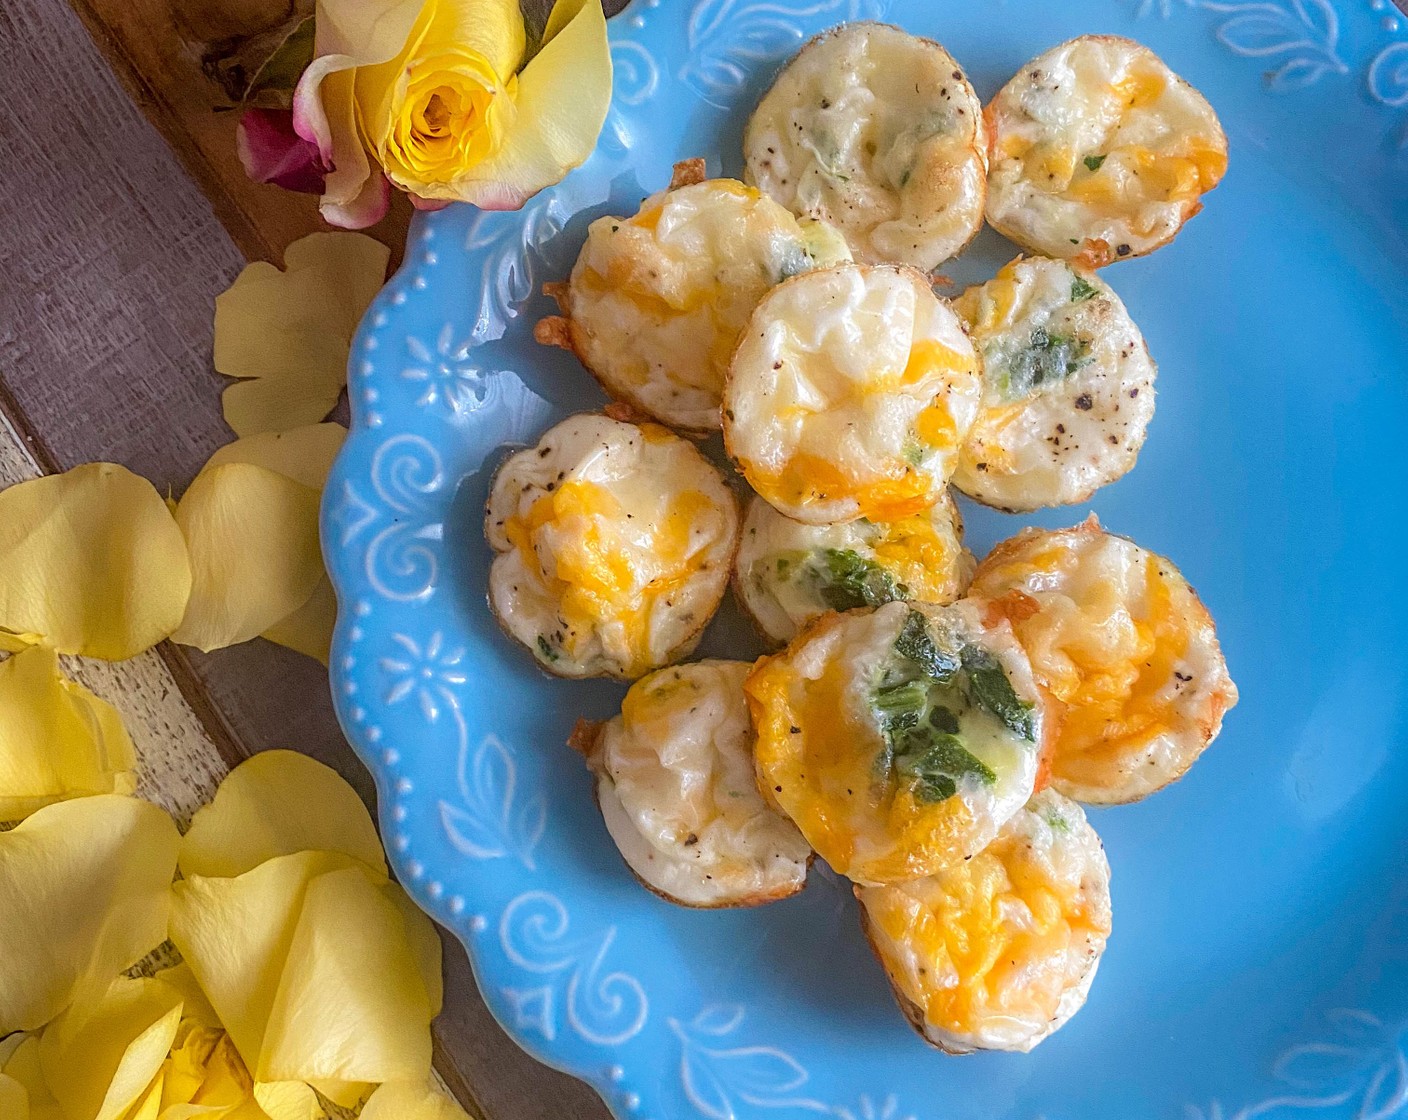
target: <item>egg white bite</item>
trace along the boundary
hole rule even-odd
[[[877,22],[843,24],[812,39],[784,68],[751,117],[744,139],[747,178],[795,213],[827,221],[842,231],[857,260],[867,263],[900,262],[928,271],[959,254],[982,227],[987,175],[987,138],[981,103],[960,66],[940,44]]]
[[[512,454],[496,473],[486,508],[486,538],[496,554],[489,575],[489,602],[501,625],[551,673],[568,677],[609,676],[629,680],[688,655],[718,606],[728,580],[738,538],[737,501],[720,474],[692,444],[657,425],[625,423],[599,414],[578,414],[549,429],[536,447]]]
[[[762,800],[754,777],[751,720],[742,687],[751,667],[747,662],[708,660],[663,669],[637,681],[628,692],[619,715],[601,725],[580,723],[572,742],[585,756],[596,778],[596,794],[607,828],[630,869],[643,885],[670,901],[697,908],[753,906],[791,896],[804,886],[812,851],[794,825]]]
[[[856,888],[864,928],[906,1017],[927,1042],[953,1054],[983,1049],[1026,1052],[1061,1027],[1083,1006],[1111,930],[1110,870],[1100,840],[1079,805],[1050,790],[1038,794],[1003,826],[996,839],[973,858],[922,879],[888,886]]]
[[[851,260],[842,235],[823,223],[799,219],[755,188],[731,179],[702,180],[702,161],[680,165],[672,188],[646,199],[632,218],[604,217],[592,223],[567,286],[552,286],[565,315],[540,321],[535,333],[540,342],[570,347],[610,394],[672,427],[700,433],[720,428],[720,396],[729,358],[750,313],[768,288],[800,272]]]
[[[982,355],[984,375],[983,405],[964,445],[952,482],[971,497],[1002,510],[1020,511],[1084,501],[1100,487],[1125,475],[1134,465],[1154,411],[1156,367],[1142,335],[1117,295],[1095,274],[1077,270],[1068,262],[1037,257],[1015,259],[988,282],[968,289],[954,304]]]
[[[1143,798],[1182,776],[1218,734],[1224,715],[1239,699],[1220,647],[1211,616],[1172,562],[1102,529],[1093,515],[1081,525],[1061,531],[1029,529],[998,545],[977,569],[971,593],[989,597],[995,610],[1005,615],[1028,654],[1035,678],[1065,708],[1050,753],[1051,785],[1065,795],[1087,803],[1125,803]]]
[[[724,391],[724,435],[727,448],[755,491],[786,516],[815,525],[857,520],[894,521],[921,512],[939,501],[958,460],[959,450],[976,417],[983,392],[979,358],[954,309],[934,295],[924,275],[904,266],[859,266],[851,264],[800,275],[772,289],[754,310],[733,357]]]
[[[991,147],[987,218],[996,229],[1025,248],[1053,257],[1074,259],[1092,268],[1151,251],[1172,240],[1184,222],[1201,210],[1201,196],[1216,187],[1227,169],[1228,143],[1213,109],[1202,95],[1145,46],[1120,37],[1093,34],[1062,43],[1025,65],[992,100],[986,111]]]
[[[949,606],[894,601],[876,609],[821,616],[783,651],[760,661],[745,684],[756,730],[755,754],[759,786],[770,801],[793,820],[809,843],[837,872],[865,885],[901,882],[935,873],[980,852],[1034,792],[1049,715],[1025,656],[1003,617],[990,615],[985,604],[966,599]]]
[[[808,525],[783,516],[757,496],[747,510],[736,564],[734,586],[740,604],[766,638],[778,645],[792,640],[806,624],[823,614],[909,598],[944,605],[962,596],[976,563],[962,543],[962,517],[947,491],[930,509],[895,522],[880,523],[861,520],[838,525]]]

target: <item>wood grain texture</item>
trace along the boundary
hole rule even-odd
[[[7,213],[0,251],[0,405],[11,408],[32,457],[49,470],[95,460],[116,460],[178,494],[215,448],[232,438],[219,413],[220,378],[210,368],[212,304],[259,243],[236,244],[222,227],[216,211],[124,92],[73,12],[60,0],[4,0],[0,10],[0,185]],[[337,728],[322,667],[289,651],[259,642],[209,656],[165,645],[160,656],[221,759],[275,746],[302,750],[334,766],[371,799],[370,781]],[[491,1120],[600,1120],[606,1111],[590,1089],[534,1063],[502,1033],[477,995],[462,947],[446,936],[446,1010],[436,1025],[437,1066],[454,1090]],[[188,720],[158,706],[149,714],[111,691],[128,685],[94,680],[94,687],[149,727],[153,743],[197,733]],[[191,785],[173,804],[190,807],[216,771],[191,771]],[[272,244],[303,230],[272,222],[260,236]],[[153,688],[166,686],[151,664]]]

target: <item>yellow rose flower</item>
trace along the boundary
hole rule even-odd
[[[315,55],[298,86],[294,101],[295,129],[319,148],[321,160],[330,167],[320,208],[328,221],[354,229],[370,225],[386,212],[388,179],[426,208],[461,200],[488,209],[514,209],[582,163],[592,152],[604,121],[611,95],[611,61],[601,0],[558,0],[547,23],[540,50],[524,65],[527,38],[517,0],[318,0]]]

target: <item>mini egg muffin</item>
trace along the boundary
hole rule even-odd
[[[986,186],[988,141],[981,103],[959,65],[941,45],[881,23],[860,22],[835,27],[812,40],[785,67],[752,116],[743,141],[748,179],[797,214],[830,222],[842,231],[857,260],[867,263],[902,262],[927,271],[958,255],[982,227]]]
[[[735,497],[718,472],[692,444],[657,425],[625,423],[596,413],[567,417],[544,435],[536,447],[514,453],[497,471],[486,507],[486,538],[496,554],[489,575],[489,602],[501,625],[551,673],[567,677],[609,676],[629,680],[688,655],[718,606],[728,580],[738,538],[738,512]]]
[[[798,219],[756,189],[731,179],[702,180],[702,161],[679,165],[672,188],[647,199],[633,218],[605,217],[593,222],[567,286],[550,286],[565,316],[545,318],[534,331],[539,341],[571,348],[609,394],[670,426],[696,433],[720,428],[720,395],[729,359],[746,320],[768,288],[803,271],[851,260],[841,234],[822,223]]]
[[[807,525],[785,517],[756,496],[746,514],[733,584],[741,605],[765,637],[778,644],[790,641],[809,622],[828,611],[879,605],[902,598],[944,604],[961,597],[975,567],[973,557],[962,545],[962,518],[947,491],[931,509],[887,524],[861,520],[839,525]]]
[[[897,885],[856,888],[864,928],[907,1018],[927,1042],[953,1054],[981,1049],[1026,1052],[1062,1026],[1083,1006],[1111,930],[1110,870],[1101,842],[1079,806],[1053,791],[1043,791],[1008,821],[989,846],[972,858],[929,877]]]
[[[1093,274],[1076,270],[1068,262],[1039,257],[1013,260],[990,282],[968,289],[954,304],[983,357],[984,389],[981,411],[965,442],[953,481],[967,495],[1002,510],[1021,511],[1085,501],[1101,486],[1124,475],[1134,466],[1154,410],[1156,369],[1142,335],[1115,292]]]
[[[991,147],[987,218],[997,230],[1029,250],[1098,268],[1118,259],[1146,254],[1172,240],[1184,222],[1201,210],[1201,197],[1218,185],[1227,168],[1228,143],[1215,113],[1204,97],[1145,46],[1124,38],[1092,34],[1062,43],[1025,65],[995,97],[986,110]]]
[[[572,739],[596,776],[596,796],[610,834],[629,867],[643,885],[672,902],[699,908],[752,906],[786,897],[803,888],[812,851],[794,825],[764,802],[754,779],[751,723],[742,685],[752,666],[745,662],[709,660],[663,669],[635,682],[625,697],[620,714],[602,725],[580,724]]]
[[[1048,721],[1047,706],[1006,620],[967,598],[949,606],[900,602],[818,618],[782,652],[760,661],[745,684],[756,730],[755,755],[759,787],[771,802],[794,821],[805,838],[835,871],[865,885],[901,882],[929,875],[976,855],[1033,795]]]
[[[983,396],[979,358],[953,308],[935,296],[923,274],[903,266],[859,266],[851,264],[799,275],[768,292],[753,313],[734,354],[724,392],[724,436],[727,449],[756,492],[787,517],[816,525],[857,520],[894,521],[923,511],[940,500]]]
[[[1093,515],[1081,525],[1061,531],[1029,529],[998,545],[978,568],[970,593],[990,598],[995,609],[1006,616],[1027,653],[1037,681],[1066,707],[1050,754],[1051,786],[1075,800],[1097,804],[1134,802],[1182,776],[1219,732],[1224,714],[1237,703],[1238,692],[1229,674],[1210,615],[1173,563],[1103,529]]]

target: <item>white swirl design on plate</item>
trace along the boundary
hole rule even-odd
[[[1140,19],[1157,13],[1161,19],[1166,19],[1170,18],[1175,7],[1195,7],[1197,0],[1139,0],[1137,15]]]
[[[531,996],[537,1007],[545,1009],[545,1038],[555,1034],[554,993],[565,984],[564,1013],[566,1025],[585,1041],[601,1046],[618,1046],[638,1034],[646,1022],[649,1004],[639,980],[623,971],[608,971],[607,958],[617,934],[614,925],[594,934],[576,935],[571,932],[568,910],[556,896],[544,891],[529,891],[510,901],[501,918],[499,930],[502,949],[511,962],[527,972],[554,977],[551,981],[530,989],[504,987],[500,990],[517,1007]]]
[[[553,264],[545,258],[550,244],[569,217],[556,189],[542,192],[519,212],[481,212],[470,225],[466,242],[466,250],[483,256],[478,287],[480,293],[473,326],[465,345],[471,347],[502,338],[510,322],[518,316],[522,305],[535,294],[539,267],[544,264]]]
[[[418,387],[419,393],[414,404],[422,409],[439,405],[453,417],[474,411],[486,404],[493,384],[492,377],[496,371],[485,370],[470,359],[476,342],[471,339],[456,342],[454,325],[447,323],[441,330],[432,347],[413,335],[406,339],[407,351],[417,364],[402,368],[400,377]]]
[[[1400,42],[1391,45],[1377,54],[1371,63],[1367,75],[1367,81],[1370,94],[1380,103],[1391,108],[1401,108],[1408,105],[1408,42]],[[1399,148],[1408,147],[1408,124],[1399,131]]]
[[[1350,68],[1338,55],[1339,18],[1329,0],[1278,0],[1274,2],[1232,3],[1203,0],[1203,9],[1229,16],[1217,29],[1217,40],[1240,56],[1284,60],[1267,77],[1269,88],[1278,91],[1300,89],[1313,84],[1327,73],[1347,74]]]
[[[606,150],[616,155],[623,155],[633,147],[635,134],[631,122],[634,116],[626,110],[640,107],[653,96],[658,86],[660,77],[659,66],[647,48],[636,42],[624,40],[613,44],[611,51],[615,80],[612,103],[601,137],[601,143]]]
[[[1408,1058],[1404,1051],[1403,1028],[1391,1029],[1375,1016],[1365,1011],[1338,1009],[1326,1014],[1333,1033],[1329,1038],[1292,1047],[1277,1060],[1271,1073],[1286,1091],[1252,1105],[1229,1111],[1216,1099],[1205,1108],[1189,1105],[1185,1110],[1186,1120],[1274,1120],[1332,1109],[1344,1116],[1343,1108],[1352,1106],[1354,1120],[1386,1120],[1403,1115],[1408,1101]]]
[[[882,19],[889,7],[889,0],[701,0],[693,9],[686,29],[690,57],[679,77],[705,101],[719,108],[731,109],[734,98],[750,76],[761,67],[781,61],[795,50],[803,38],[798,22],[819,15],[841,20]]]
[[[444,486],[444,473],[439,454],[425,438],[402,434],[385,442],[374,455],[371,474],[372,488],[382,504],[396,516],[371,539],[366,556],[366,576],[373,589],[384,598],[395,601],[412,601],[432,595],[438,572],[438,550],[443,537],[443,524],[427,515],[428,500]],[[382,520],[383,510],[374,510],[373,522]]]

